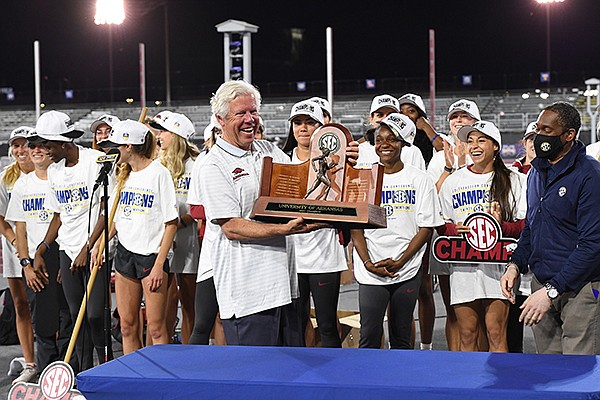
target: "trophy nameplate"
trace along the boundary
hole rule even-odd
[[[251,215],[253,219],[270,222],[285,222],[301,216],[307,220],[326,222],[338,228],[377,228],[386,227],[386,214],[384,209],[379,207],[383,180],[383,166],[374,163],[372,169],[355,169],[346,162],[346,148],[352,137],[347,129],[339,124],[326,124],[316,131],[311,138],[309,160],[299,164],[286,164],[274,163],[271,157],[264,157],[259,197],[256,201]]]

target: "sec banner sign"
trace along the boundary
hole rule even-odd
[[[440,236],[434,241],[433,248],[434,257],[439,261],[445,263],[474,263],[478,264],[485,263],[495,264],[508,262],[517,244],[517,240],[512,238],[503,238],[501,228],[499,224],[490,214],[484,213],[474,213],[467,218],[464,222],[465,226],[469,227],[469,232],[460,236]]]
[[[28,383],[20,382],[12,386],[8,395],[8,400],[19,400],[23,399],[34,400],[85,400],[85,398],[78,390],[73,388],[75,381],[75,375],[70,365],[61,361],[57,361],[52,363],[44,369],[40,376],[39,383]]]

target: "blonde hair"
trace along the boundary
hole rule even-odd
[[[132,145],[133,152],[145,158],[154,159],[154,156],[157,145],[156,138],[151,132],[147,132],[145,138],[145,143],[140,145]],[[117,184],[118,189],[117,191],[121,189],[127,180],[131,172],[131,167],[128,163],[123,163],[119,165],[117,172]]]
[[[195,159],[200,153],[199,149],[196,146],[177,134],[171,133],[172,137],[167,148],[161,152],[160,161],[171,173],[174,182],[177,183],[177,180],[182,177],[185,171],[184,161],[190,158]]]
[[[22,172],[17,162],[15,161],[6,168],[2,177],[2,184],[7,187],[12,187],[17,180],[20,176]]]

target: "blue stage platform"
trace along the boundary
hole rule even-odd
[[[438,351],[392,351],[388,350],[207,346],[160,345],[152,346],[81,373],[77,377],[78,389],[89,399],[203,399],[218,400],[257,399],[266,400],[325,399],[330,400],[377,399],[503,399],[507,400],[526,399],[600,399],[600,376],[599,357],[523,354],[461,353]]]

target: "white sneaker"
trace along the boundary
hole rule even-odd
[[[8,376],[16,376],[25,368],[26,362],[24,357],[15,357],[10,363],[8,374]]]
[[[14,379],[12,383],[13,385],[17,383],[23,382],[24,383],[32,381],[37,375],[37,368],[34,363],[34,365],[29,365],[28,363],[18,377]]]

